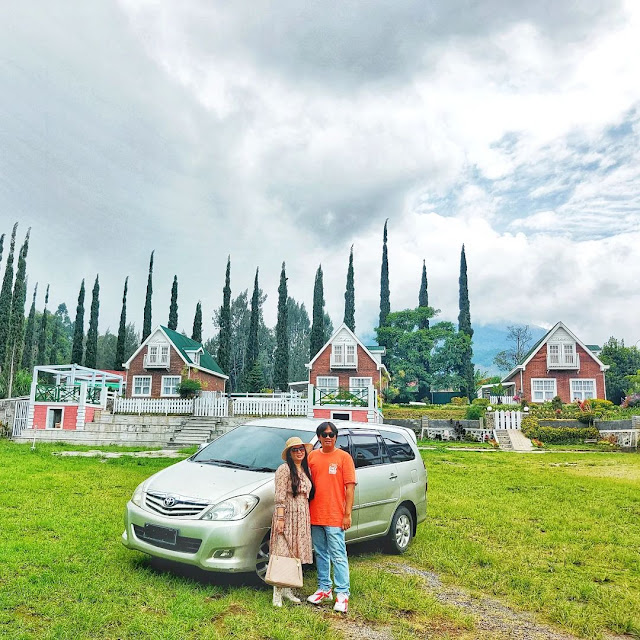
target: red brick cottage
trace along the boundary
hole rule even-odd
[[[159,325],[147,338],[138,349],[124,365],[127,372],[127,381],[126,398],[170,398],[178,396],[177,386],[184,379],[195,379],[201,382],[203,390],[224,392],[228,376],[224,374],[213,357],[207,352],[201,344],[175,331]]]
[[[382,416],[378,406],[378,394],[387,388],[389,381],[389,374],[381,359],[386,350],[380,346],[365,347],[344,322],[306,366],[309,370],[309,417],[352,420],[362,422],[382,422]]]
[[[531,402],[542,402],[549,401],[557,395],[566,403],[593,398],[606,399],[605,371],[610,367],[600,360],[594,352],[598,347],[590,348],[579,340],[562,322],[558,322],[530,351],[524,359],[501,381],[503,385],[507,383],[515,385],[516,394]]]

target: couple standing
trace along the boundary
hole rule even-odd
[[[312,451],[312,445],[303,443],[299,437],[288,438],[282,457],[287,462],[277,469],[275,477],[275,509],[273,518],[270,549],[272,554],[299,557],[304,565],[312,562],[312,542],[315,553],[318,579],[318,590],[306,599],[317,606],[326,600],[333,601],[331,569],[333,563],[336,597],[334,610],[347,613],[350,588],[349,571],[344,532],[351,527],[351,518],[356,480],[354,462],[349,454],[336,448],[337,428],[332,422],[322,422],[315,431],[323,448]],[[282,606],[282,596],[294,602],[301,602],[290,589],[274,587],[273,606]]]

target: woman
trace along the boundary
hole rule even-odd
[[[310,564],[312,560],[312,547],[309,508],[309,500],[313,497],[314,488],[306,457],[312,449],[312,445],[304,442],[298,437],[292,437],[287,440],[281,457],[286,463],[281,465],[275,472],[275,507],[272,524],[270,544],[270,553],[281,556],[298,557],[303,564]],[[273,599],[273,606],[282,607],[282,596],[295,603],[301,603],[291,589],[274,586]]]

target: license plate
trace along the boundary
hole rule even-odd
[[[172,545],[176,545],[177,540],[178,530],[170,528],[149,524],[145,524],[144,529],[144,535],[146,539]]]

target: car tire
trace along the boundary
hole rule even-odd
[[[269,559],[270,545],[270,532],[266,534],[259,547],[256,556],[256,567],[255,572],[258,579],[264,584]]]
[[[407,508],[402,506],[397,509],[392,518],[387,541],[387,545],[390,552],[396,554],[401,554],[405,552],[409,545],[413,536],[413,516]]]

